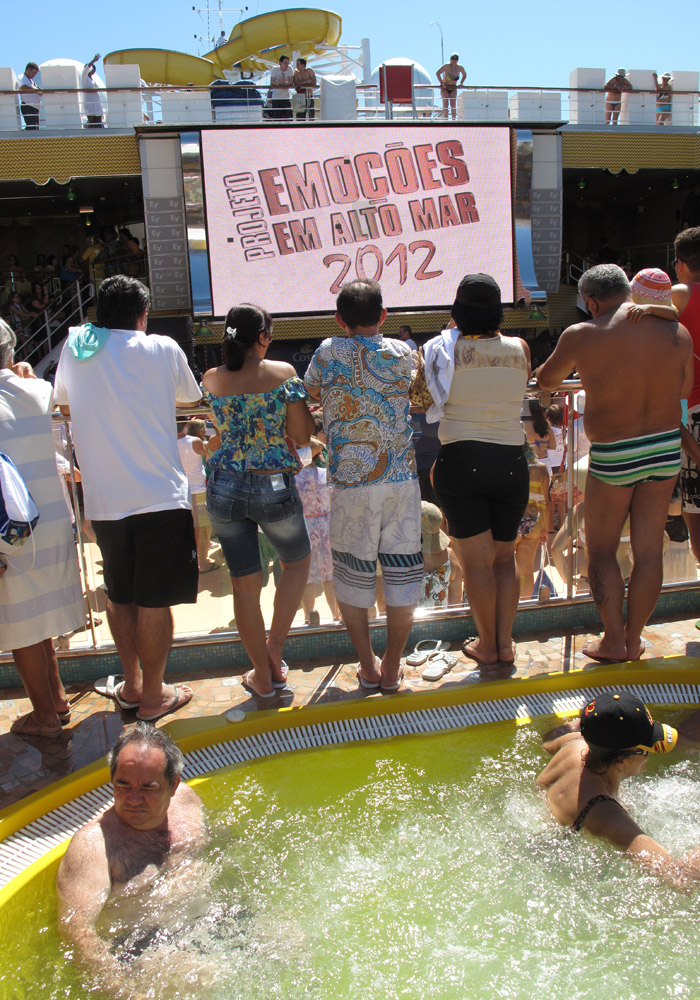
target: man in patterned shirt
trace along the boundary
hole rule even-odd
[[[412,366],[411,349],[402,341],[382,338],[379,329],[387,315],[378,283],[364,280],[344,284],[337,299],[336,321],[345,335],[324,340],[312,358],[304,380],[311,397],[322,401],[329,458],[329,475],[332,491],[330,531],[336,593],[342,616],[359,656],[357,675],[361,687],[396,692],[404,676],[400,659],[412,625],[414,608],[420,596],[423,567],[421,547],[421,505],[409,416],[409,388]],[[375,602],[377,560],[380,564],[387,607],[387,645],[382,661],[373,653],[368,622],[368,610]]]

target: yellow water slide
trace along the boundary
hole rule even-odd
[[[304,58],[313,57],[338,44],[341,35],[342,21],[338,14],[324,10],[308,8],[296,8],[266,13],[240,22],[232,30],[227,43],[201,57],[175,51],[143,48],[118,50],[104,55],[104,64],[139,64],[142,79],[147,83],[174,86],[207,86],[216,79],[224,78],[223,70],[230,70],[237,64],[247,72],[264,71],[277,63],[281,54],[296,52]]]

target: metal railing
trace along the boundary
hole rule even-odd
[[[55,429],[62,428],[58,436],[64,440],[62,466],[66,473],[76,524],[76,545],[78,552],[83,590],[86,597],[86,625],[73,649],[88,651],[111,645],[111,638],[100,627],[94,615],[103,615],[103,604],[100,555],[95,545],[88,536],[89,524],[81,517],[79,494],[71,441],[70,421],[56,412],[54,416]],[[567,437],[567,498],[565,507],[566,523],[561,537],[557,537],[550,544],[558,546],[553,560],[556,576],[549,570],[558,592],[549,599],[550,605],[593,601],[579,561],[584,552],[579,533],[577,478],[581,487],[586,468],[580,464],[586,456],[581,453],[575,429]],[[178,626],[176,609],[176,638],[180,641],[202,641],[213,637],[237,635],[235,623],[231,622],[233,609],[225,564],[219,573],[205,576],[206,586],[218,600],[216,604],[209,600],[199,601],[195,608],[195,617],[184,627]],[[417,609],[416,619],[453,614],[462,617],[468,610],[468,604],[458,604],[445,609]],[[565,397],[570,416],[576,412],[575,395],[582,386],[578,380],[567,380],[556,395]],[[696,572],[694,578],[664,582],[664,588],[700,587]],[[274,592],[273,572],[262,596],[267,595],[266,613],[269,620]],[[541,599],[521,599],[520,608],[541,606]],[[210,411],[205,407],[185,411],[205,419]],[[324,618],[322,626],[334,629],[343,626]],[[542,394],[534,384],[527,388],[530,395]],[[147,433],[147,418],[144,414],[144,433]],[[570,426],[575,427],[579,421],[570,420]],[[220,572],[219,582],[211,583]],[[533,573],[533,584],[537,568],[536,564]]]
[[[88,130],[96,135],[105,129],[125,129],[145,124],[174,125],[275,121],[267,100],[268,84],[246,81],[219,86],[147,86],[136,88],[106,88],[98,91],[64,90],[46,90],[39,118],[39,130],[62,131]],[[670,118],[658,125],[656,90],[637,90],[623,94],[618,124],[606,126],[605,92],[596,88],[543,88],[520,86],[489,86],[457,87],[456,114],[458,120],[473,123],[490,121],[566,123],[597,128],[640,128],[654,130],[672,127],[694,128],[698,126],[698,91],[673,90]],[[424,119],[441,118],[445,115],[439,85],[416,84],[414,88],[415,112],[411,104],[393,103],[392,112],[395,117]],[[388,117],[387,107],[380,102],[379,87],[373,85],[356,85],[355,117],[362,120]],[[17,91],[0,91],[0,135],[24,130]],[[93,97],[98,92],[103,102],[103,123],[89,122],[80,97],[88,93]],[[316,121],[321,121],[321,102],[316,96]],[[293,116],[286,120],[291,123],[298,120]]]
[[[34,320],[29,333],[18,345],[16,352],[16,359],[27,361],[41,374],[51,362],[58,359],[63,342],[70,326],[84,322],[88,306],[94,298],[94,285],[89,282],[84,284],[78,279],[63,289],[53,304],[47,307],[42,316]]]

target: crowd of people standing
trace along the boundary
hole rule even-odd
[[[273,338],[272,318],[252,303],[234,306],[226,316],[222,365],[205,372],[200,390],[179,347],[169,337],[145,336],[149,291],[134,278],[119,274],[101,283],[96,323],[72,329],[58,367],[53,399],[71,419],[86,508],[103,557],[109,623],[122,662],[125,679],[108,694],[149,722],[186,704],[192,694],[187,685],[165,685],[163,677],[172,635],[172,605],[197,601],[197,574],[210,571],[209,538],[216,535],[231,578],[236,624],[252,665],[243,682],[256,697],[271,698],[288,682],[283,645],[300,604],[309,618],[319,586],[324,588],[333,615],[341,617],[358,654],[358,685],[393,693],[404,682],[404,654],[417,606],[444,606],[464,589],[477,634],[464,640],[463,651],[483,668],[515,665],[513,628],[519,596],[530,596],[536,552],[557,525],[553,490],[564,470],[567,432],[578,415],[555,403],[545,410],[527,394],[531,359],[526,341],[501,333],[502,306],[499,286],[486,274],[465,276],[456,292],[448,327],[417,350],[409,328],[399,339],[381,336],[387,312],[377,283],[357,280],[342,287],[335,306],[339,334],[320,343],[302,379],[291,365],[266,357]],[[690,396],[691,408],[683,441],[691,460],[698,457],[691,336],[677,320],[678,310],[693,326],[694,277],[700,270],[700,229],[679,235],[679,274],[689,282],[672,291],[679,304],[634,302],[628,278],[617,265],[599,265],[584,274],[580,288],[593,319],[565,331],[552,355],[535,373],[542,391],[555,389],[571,372],[578,371],[587,397],[583,417],[592,452],[585,487],[588,577],[605,632],[584,651],[597,660],[635,659],[643,653],[641,634],[661,587],[663,536],[681,453],[681,399]],[[18,643],[9,619],[40,621],[15,610],[15,561],[9,558],[0,582],[8,597],[0,614],[0,646],[14,650],[19,667],[24,646],[37,646],[37,666],[19,668],[35,709],[15,726],[28,735],[57,736],[65,703],[49,650],[52,637],[76,626],[74,584],[51,583],[52,592],[65,595],[65,619],[25,632],[31,643]],[[5,324],[3,331],[3,401],[17,429],[11,454],[20,470],[26,465],[18,397],[37,395],[30,370],[11,361],[15,337]],[[438,428],[439,449],[430,474],[420,481],[411,432],[416,417]],[[259,603],[264,579],[260,532],[280,560],[272,621],[267,630]],[[216,433],[190,422],[174,434],[174,404],[192,408],[204,390]],[[628,518],[632,554],[627,621],[622,616],[624,578],[615,559]],[[386,613],[386,644],[381,657],[374,651],[368,616],[375,603]],[[609,377],[624,361],[634,394],[620,407]],[[150,400],[149,434],[143,439],[139,413],[145,392]],[[34,700],[35,676],[41,677],[52,702]],[[683,481],[691,491],[698,472],[688,462]],[[49,395],[36,402],[50,422]],[[42,573],[37,607],[47,600]],[[697,550],[692,512],[691,541]]]

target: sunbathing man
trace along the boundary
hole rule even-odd
[[[654,721],[645,705],[630,693],[622,691],[618,694],[602,693],[583,707],[579,719],[545,735],[542,748],[552,755],[552,759],[537,778],[537,785],[547,791],[548,803],[553,816],[560,824],[578,832],[584,828],[593,835],[607,840],[639,861],[650,866],[659,875],[675,884],[700,879],[700,847],[682,860],[676,860],[640,828],[617,798],[621,781],[644,772],[650,753],[667,753],[677,745],[680,733],[670,726]]]
[[[591,591],[603,623],[604,635],[584,645],[584,655],[608,663],[640,658],[644,649],[641,632],[656,604],[663,578],[663,533],[672,492],[680,467],[681,446],[680,439],[681,402],[692,386],[692,341],[684,326],[647,314],[631,323],[627,314],[633,306],[628,278],[616,264],[603,264],[587,270],[579,281],[579,291],[592,318],[565,329],[551,357],[534,373],[540,387],[554,389],[576,369],[586,392],[584,427],[591,444],[585,491],[587,548]],[[627,516],[630,515],[633,567],[629,583],[626,626],[623,617],[624,582],[615,556]]]
[[[75,833],[58,870],[59,921],[65,934],[75,947],[79,960],[96,974],[101,987],[116,995],[130,995],[127,986],[132,974],[127,962],[135,953],[115,953],[109,942],[100,937],[95,926],[108,899],[129,896],[135,920],[143,925],[145,943],[151,943],[156,927],[162,923],[165,903],[172,892],[192,892],[187,864],[206,841],[201,801],[194,791],[180,781],[185,758],[167,732],[139,722],[133,729],[121,736],[108,757],[114,793],[114,806]],[[152,924],[147,926],[147,893],[159,875],[168,873],[168,898],[159,885]]]

